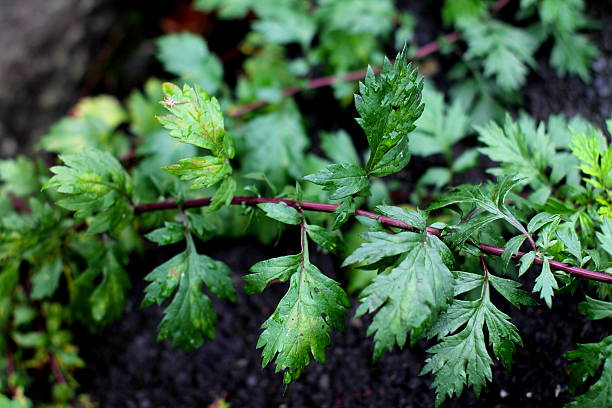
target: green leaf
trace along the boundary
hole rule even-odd
[[[278,221],[288,224],[293,225],[297,225],[302,222],[303,216],[294,208],[289,206],[283,202],[277,203],[260,203],[256,205],[265,212],[267,216]]]
[[[164,227],[155,230],[145,235],[147,239],[158,244],[162,246],[176,243],[184,239],[185,233],[185,228],[183,223],[175,222],[164,222]]]
[[[264,173],[278,187],[286,184],[289,176],[294,179],[301,179],[303,175],[304,152],[309,143],[309,140],[304,129],[299,111],[293,103],[284,103],[279,110],[272,113],[261,115],[250,121],[244,126],[243,169],[246,173],[257,172]]]
[[[536,256],[536,252],[534,251],[530,251],[521,257],[520,260],[519,277],[523,275],[532,265],[534,261]]]
[[[435,88],[428,83],[423,92],[424,112],[416,122],[416,129],[411,137],[410,146],[412,153],[422,156],[427,156],[439,153],[448,154],[451,150],[452,146],[469,134],[469,119],[465,112],[465,108],[461,104],[456,101],[451,105],[444,104],[444,95],[436,91]]]
[[[307,47],[310,43],[316,31],[316,27],[313,16],[308,13],[308,5],[298,0],[290,0],[280,3],[273,0],[259,0],[253,3],[255,11],[260,19],[253,23],[253,30],[262,34],[267,41],[272,43],[285,44],[296,42],[300,43],[303,47]]]
[[[296,254],[264,260],[252,266],[249,270],[251,273],[242,277],[246,283],[244,289],[247,294],[250,294],[263,291],[271,280],[277,279],[282,282],[287,281],[300,267],[302,256],[301,254]]]
[[[35,300],[39,300],[53,295],[58,287],[63,265],[61,256],[58,256],[42,264],[40,268],[35,272],[31,279],[32,285],[31,298]]]
[[[214,156],[229,159],[233,158],[235,152],[233,139],[225,131],[222,111],[216,98],[210,96],[198,86],[192,87],[185,85],[182,89],[172,83],[163,83],[164,100],[163,104],[171,114],[158,117],[159,121],[168,131],[169,135],[182,142],[187,143],[210,150]]]
[[[519,251],[526,238],[526,235],[518,235],[508,240],[504,246],[504,249],[501,256],[503,263],[504,267],[507,269],[510,260],[512,255],[516,255]]]
[[[597,343],[578,344],[577,349],[567,352],[564,356],[573,362],[567,368],[571,372],[570,391],[575,392],[578,385],[583,383],[591,377],[595,376],[601,366],[603,365],[600,376],[590,389],[577,397],[575,401],[565,406],[575,408],[600,408],[612,405],[612,336],[608,336],[601,341]]]
[[[329,165],[324,169],[315,174],[311,174],[304,177],[304,179],[318,185],[322,185],[325,191],[331,191],[330,199],[335,200],[345,198],[358,193],[369,187],[369,181],[365,172],[362,168],[354,164],[345,163],[343,164],[333,164]]]
[[[34,162],[29,160],[23,156],[19,156],[15,159],[0,160],[0,179],[3,183],[0,190],[19,197],[29,195],[39,191],[41,186],[38,180],[37,174]]]
[[[340,253],[343,249],[342,240],[340,234],[334,231],[330,231],[323,227],[316,225],[306,225],[306,231],[309,237],[310,238],[321,247],[330,252],[336,254]]]
[[[560,33],[556,36],[554,45],[550,55],[550,63],[556,70],[559,76],[563,77],[567,74],[576,74],[585,82],[590,79],[590,71],[593,63],[599,55],[599,51],[595,45],[591,43],[585,35],[574,33]]]
[[[130,287],[130,282],[129,277],[126,272],[118,261],[113,251],[108,249],[102,264],[102,281],[96,288],[91,295],[90,300],[91,310],[94,321],[100,324],[106,324],[116,320],[122,316],[127,299],[127,292]]]
[[[191,189],[195,189],[209,187],[215,185],[226,176],[232,173],[232,168],[226,158],[222,158],[210,156],[195,157],[179,160],[179,164],[163,167],[164,170],[171,174],[179,176],[181,180],[193,180],[190,186]]]
[[[157,40],[158,50],[157,57],[167,71],[178,76],[185,81],[194,84],[198,85],[211,94],[217,93],[223,81],[223,68],[219,59],[209,51],[207,44],[201,36],[190,33],[184,32],[181,33],[165,35]]]
[[[601,300],[596,299],[586,296],[586,301],[579,304],[579,309],[580,313],[585,315],[589,320],[598,320],[606,318],[612,318],[612,302],[608,302]]]
[[[221,207],[230,205],[236,191],[237,187],[236,181],[231,177],[226,177],[217,190],[214,195],[212,199],[211,204],[208,208],[209,211],[215,211]]]
[[[592,127],[585,133],[572,131],[572,141],[570,146],[572,153],[583,162],[579,167],[582,172],[592,177],[584,179],[598,189],[606,189],[612,187],[612,146],[609,146],[601,132]]]
[[[345,130],[339,130],[336,132],[321,132],[320,136],[321,142],[321,148],[327,156],[335,163],[348,163],[356,165],[360,164],[359,157],[351,138]]]
[[[354,214],[356,210],[356,205],[353,198],[350,197],[343,200],[333,213],[335,217],[333,224],[333,229],[335,230],[340,228],[350,217],[350,216]]]
[[[419,234],[411,232],[402,232],[395,234],[379,231],[381,232],[370,232],[362,233],[360,236],[363,241],[360,247],[358,248],[345,259],[342,265],[343,267],[354,264],[369,265],[375,263],[384,258],[401,254],[412,250],[419,242]]]
[[[275,311],[262,325],[263,331],[257,343],[258,348],[263,347],[263,357],[262,366],[266,366],[272,359],[276,358],[275,365],[277,371],[284,371],[284,383],[288,384],[297,378],[310,361],[310,354],[319,362],[325,362],[325,350],[331,342],[330,331],[332,327],[341,330],[344,326],[344,318],[349,302],[347,296],[338,283],[324,275],[309,261],[307,247],[305,242],[304,251],[300,256],[298,268],[292,273],[288,290]],[[282,278],[287,279],[286,271],[283,271]]]
[[[116,230],[130,220],[133,214],[133,208],[130,203],[130,196],[132,189],[132,182],[129,176],[118,161],[110,153],[93,150],[67,155],[61,155],[60,159],[66,164],[62,166],[55,166],[50,169],[55,175],[44,185],[43,190],[54,186],[57,191],[64,194],[64,198],[58,199],[57,204],[69,210],[76,211],[75,216],[79,218],[93,217],[89,222],[88,233],[99,233],[109,230]]]
[[[399,166],[407,163],[409,152],[407,148],[407,139],[402,143],[403,149],[394,149],[415,127],[415,122],[423,112],[423,106],[420,102],[423,82],[417,78],[417,73],[408,62],[408,53],[405,48],[396,58],[394,66],[389,60],[385,58],[381,73],[376,76],[370,67],[364,81],[359,83],[359,95],[355,95],[355,106],[360,116],[357,121],[364,130],[366,134],[371,153],[365,169],[368,174],[379,177],[395,172]],[[399,165],[377,167],[379,163],[384,160],[387,164],[398,161]]]
[[[582,248],[580,240],[572,223],[566,223],[562,225],[556,230],[556,234],[558,238],[562,241],[565,246],[565,250],[569,253],[574,256],[579,263],[581,262],[583,257],[582,252]]]
[[[489,280],[493,287],[505,298],[517,308],[520,309],[520,305],[532,306],[536,306],[537,302],[531,298],[527,292],[519,289],[520,283],[510,279],[505,279],[489,274]]]
[[[360,296],[361,303],[355,315],[360,316],[366,313],[376,313],[366,334],[375,336],[374,359],[378,360],[385,350],[391,350],[396,343],[402,349],[409,333],[412,343],[418,339],[423,331],[436,320],[440,312],[446,308],[453,294],[453,275],[443,261],[439,248],[445,246],[436,236],[417,234],[411,234],[412,240],[407,242],[412,246],[405,253],[397,266],[378,275],[363,291]]]
[[[436,390],[436,406],[440,405],[446,398],[461,394],[466,384],[472,387],[477,397],[486,382],[492,379],[491,366],[493,362],[487,350],[483,326],[487,326],[489,342],[496,356],[506,367],[510,366],[516,345],[523,345],[516,328],[510,321],[509,316],[497,309],[490,299],[489,283],[481,278],[482,290],[480,299],[472,301],[455,299],[441,320],[451,322],[439,334],[446,334],[442,341],[429,349],[428,352],[433,354],[426,362],[421,374],[432,373],[436,375],[432,385]],[[504,297],[517,301],[517,296],[523,300],[521,295],[516,295],[514,283],[497,277],[497,286],[502,288]],[[451,334],[462,327],[459,332]]]
[[[536,278],[535,284],[533,288],[533,292],[540,292],[540,298],[544,299],[548,307],[551,308],[552,306],[552,298],[554,294],[554,290],[558,289],[558,285],[554,276],[551,270],[548,258],[544,258],[541,274]]]
[[[368,0],[347,0],[341,1],[327,0],[323,0],[315,13],[317,18],[324,26],[328,30],[334,30],[352,33],[366,33],[372,36],[385,36],[390,33],[393,24],[394,12],[394,6],[391,0],[382,0],[373,2]]]
[[[479,21],[466,21],[461,26],[468,44],[468,50],[465,57],[469,59],[482,58],[485,77],[495,77],[497,85],[505,91],[513,91],[521,87],[525,82],[528,71],[528,66],[535,66],[533,55],[539,45],[538,38],[526,30],[503,23],[497,20],[490,19]]]
[[[545,225],[557,220],[559,216],[555,214],[551,214],[544,212],[543,213],[539,213],[534,216],[529,222],[527,226],[527,230],[532,234],[536,232]]]
[[[608,217],[604,217],[601,227],[601,232],[597,232],[596,234],[599,241],[600,246],[612,257],[612,222]]]
[[[174,293],[174,297],[164,311],[164,316],[158,328],[159,332],[159,339],[172,339],[173,345],[187,352],[202,345],[205,338],[211,339],[215,337],[216,315],[210,298],[201,291],[203,283],[210,291],[222,299],[236,300],[236,293],[230,275],[231,271],[226,265],[207,256],[198,254],[192,239],[188,234],[186,250],[155,269],[144,278],[150,283],[145,290],[145,297],[143,301],[143,307],[154,303],[160,304]]]
[[[414,210],[406,208],[402,208],[393,206],[383,206],[379,205],[376,208],[379,212],[388,217],[392,218],[397,219],[420,230],[425,230],[427,223],[427,213],[423,212],[418,209]]]

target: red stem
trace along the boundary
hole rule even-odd
[[[230,204],[239,205],[255,205],[261,203],[278,203],[283,202],[292,207],[303,210],[323,212],[334,212],[339,204],[320,203],[314,202],[305,202],[299,203],[293,200],[269,198],[257,197],[234,197]],[[564,271],[574,275],[602,282],[612,283],[612,276],[605,273],[589,270],[559,262],[550,260],[550,266],[558,270]],[[374,219],[385,225],[416,232],[421,231],[413,226],[405,223],[399,220],[363,210],[356,210],[354,215]],[[179,207],[178,203],[173,201],[167,201],[155,203],[138,205],[134,207],[136,214],[147,212],[169,209],[175,209]],[[484,253],[491,255],[500,256],[503,252],[503,248],[481,243],[473,243]],[[211,198],[201,198],[203,199],[186,200],[181,206],[181,208],[190,208],[206,206],[210,204]],[[440,230],[431,227],[427,227],[425,232],[440,237],[442,236]],[[520,252],[511,257],[518,259],[522,257],[526,253]],[[543,260],[536,256],[535,263],[542,264]]]
[[[66,382],[65,378],[62,372],[58,362],[53,354],[49,355],[51,369],[57,381],[61,384],[65,384]]]

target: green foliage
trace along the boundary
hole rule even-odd
[[[172,339],[173,345],[180,348],[184,351],[189,351],[202,345],[206,338],[213,339],[215,335],[215,328],[216,316],[210,298],[202,292],[201,288],[203,284],[213,293],[222,299],[236,301],[236,294],[232,280],[229,276],[230,270],[226,265],[205,255],[198,254],[191,234],[185,234],[186,250],[156,268],[146,276],[145,280],[152,282],[146,287],[143,307],[154,303],[161,304],[174,293],[174,297],[164,311],[164,316],[158,328],[160,339]]]
[[[282,281],[290,280],[289,288],[272,315],[262,325],[263,331],[257,344],[258,349],[263,347],[263,357],[262,366],[266,366],[274,358],[276,371],[284,371],[284,383],[288,384],[299,377],[304,368],[309,364],[311,354],[316,361],[325,362],[325,350],[331,342],[330,332],[331,328],[342,329],[344,325],[344,318],[349,302],[347,296],[338,283],[322,274],[315,266],[310,263],[305,228],[301,228],[302,252],[296,255],[270,259],[255,264],[251,269],[252,274],[245,277],[248,292],[261,291],[273,278]]]
[[[166,71],[177,76],[182,80],[191,84],[196,84],[211,94],[215,94],[221,86],[223,73],[223,68],[218,58],[210,52],[206,43],[203,38],[197,35],[184,32],[186,33],[172,34],[160,38],[156,41],[159,48],[157,57],[164,67]]]
[[[75,211],[75,217],[82,219],[86,219],[89,225],[88,232],[94,234],[111,230],[116,231],[131,220],[133,211],[130,201],[130,194],[133,187],[131,179],[117,160],[110,153],[94,150],[90,150],[79,153],[59,156],[66,166],[55,166],[50,169],[55,175],[44,185],[45,189],[53,187],[65,196],[56,202],[57,204],[69,210]]]
[[[394,66],[387,58],[383,63],[381,74],[377,76],[370,68],[364,81],[359,84],[359,95],[355,95],[355,106],[360,116],[357,120],[366,134],[371,153],[365,168],[367,174],[372,176],[381,177],[399,171],[405,167],[410,157],[407,151],[408,133],[415,128],[414,123],[423,112],[423,106],[420,102],[423,82],[417,79],[417,73],[408,62],[407,50],[405,49],[396,57]]]
[[[510,318],[493,304],[490,298],[491,289],[495,288],[499,293],[518,307],[524,302],[530,302],[518,288],[515,282],[489,275],[477,275],[465,272],[459,272],[458,281],[455,287],[455,296],[474,290],[480,290],[480,296],[475,300],[454,300],[440,320],[448,323],[435,327],[435,334],[443,340],[428,350],[433,355],[426,362],[423,373],[432,373],[436,375],[433,385],[436,390],[436,406],[440,405],[446,398],[461,394],[465,384],[471,386],[477,396],[487,381],[492,381],[491,368],[493,361],[487,347],[484,331],[485,323],[487,328],[489,343],[495,355],[506,367],[510,366],[516,346],[522,344],[517,328],[509,322]]]
[[[567,369],[571,372],[570,391],[576,393],[578,387],[599,372],[602,372],[596,382],[584,393],[578,396],[575,401],[566,406],[571,407],[601,407],[610,405],[612,401],[612,336],[609,336],[596,343],[579,344],[577,349],[567,352],[564,356],[572,362]],[[587,301],[580,304],[580,312],[586,315],[591,320],[603,319],[612,317],[612,303],[601,301],[587,297]],[[598,369],[603,365],[602,371]]]
[[[223,82],[223,67],[200,36],[187,33],[167,35],[157,40],[159,61],[181,86],[152,79],[127,99],[125,106],[111,96],[85,98],[41,140],[40,147],[59,156],[50,176],[42,160],[0,160],[0,367],[8,368],[5,355],[14,355],[14,374],[0,370],[0,392],[10,395],[0,405],[33,406],[24,395],[33,379],[50,378],[49,401],[58,406],[88,404],[71,373],[83,365],[67,331],[74,320],[93,330],[119,319],[125,309],[131,284],[129,276],[146,247],[141,236],[159,245],[175,245],[185,240],[185,249],[149,272],[143,305],[164,305],[158,336],[189,352],[215,336],[216,315],[210,295],[235,302],[237,295],[230,267],[199,252],[194,239],[249,237],[263,243],[282,242],[299,229],[300,253],[258,261],[243,278],[245,293],[262,292],[269,284],[285,283],[287,291],[263,326],[259,340],[264,366],[273,361],[286,386],[300,377],[312,359],[324,362],[333,329],[343,329],[350,302],[342,286],[311,263],[309,245],[342,257],[347,276],[332,275],[360,292],[356,317],[372,313],[368,336],[373,336],[375,361],[386,351],[423,339],[431,352],[422,373],[432,373],[437,405],[471,387],[477,394],[492,377],[493,356],[509,368],[520,337],[516,328],[493,301],[504,298],[516,307],[535,304],[535,293],[550,307],[555,296],[585,292],[587,301],[578,308],[591,319],[610,317],[611,285],[591,282],[576,290],[583,281],[558,270],[560,261],[595,273],[611,273],[612,243],[611,149],[601,131],[581,119],[554,116],[539,124],[524,113],[496,124],[508,105],[521,102],[516,93],[535,64],[533,55],[547,38],[554,39],[551,62],[561,74],[574,72],[585,79],[595,51],[582,36],[588,25],[582,0],[573,0],[565,7],[555,0],[523,0],[518,18],[530,18],[518,27],[494,18],[483,0],[445,1],[441,12],[444,23],[458,28],[467,48],[450,75],[455,84],[448,99],[422,80],[409,62],[417,47],[409,42],[417,20],[388,1],[346,0],[291,1],[261,0],[197,0],[194,6],[222,18],[248,18],[252,29],[236,48],[244,61],[234,90]],[[341,128],[342,118],[301,114],[300,107],[309,105],[308,95],[297,103],[289,97],[301,87],[315,88],[334,81],[334,96],[347,105],[356,87],[341,75],[382,61],[384,48],[403,48],[393,63],[385,58],[380,68],[369,67],[355,97],[357,120],[367,138],[360,144]],[[609,337],[570,352],[573,390],[581,391],[574,406],[609,405],[610,344]],[[442,192],[458,174],[478,164],[480,153],[499,165],[489,171],[497,178],[479,185],[464,185]],[[412,155],[443,157],[444,167],[429,168],[425,173],[402,172]],[[411,193],[413,206],[395,202],[394,190]],[[341,76],[309,81],[317,73]],[[312,131],[319,131],[318,146],[308,138]],[[355,214],[361,224],[343,227]],[[54,379],[55,363],[66,380]],[[533,288],[534,295],[518,289],[524,283]],[[472,134],[478,133],[479,149],[473,148]],[[584,381],[596,381],[589,390],[582,390]],[[440,40],[442,53],[454,47]],[[329,119],[332,132],[319,129]]]

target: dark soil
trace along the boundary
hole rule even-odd
[[[162,308],[139,309],[144,287],[142,276],[172,255],[172,251],[151,249],[146,258],[133,260],[131,268],[134,284],[129,309],[121,321],[96,334],[79,333],[76,339],[87,366],[77,374],[82,389],[103,407],[206,407],[222,396],[235,407],[429,407],[435,402],[430,376],[419,376],[429,343],[420,341],[411,349],[387,353],[376,365],[371,362],[372,343],[365,333],[370,319],[351,319],[355,307],[350,311],[345,333],[334,333],[326,364],[312,363],[300,378],[284,392],[281,374],[275,374],[272,366],[262,369],[260,351],[255,349],[261,325],[274,309],[285,290],[285,284],[274,284],[261,295],[246,296],[240,291],[237,303],[215,302],[219,317],[217,339],[188,354],[184,354],[166,342],[158,342],[156,328],[162,316]],[[493,369],[493,380],[477,399],[471,392],[464,392],[461,397],[446,403],[446,407],[557,407],[569,402],[567,363],[562,356],[577,343],[596,341],[608,334],[601,323],[587,321],[575,310],[582,294],[556,296],[552,311],[544,307],[517,309],[504,308],[520,331],[525,346],[517,349],[511,373],[497,363]],[[558,79],[544,57],[540,59],[540,66],[525,88],[526,109],[540,120],[553,113],[581,114],[601,124],[611,110],[612,59],[611,30],[605,27],[595,38],[603,55],[595,64],[592,84],[586,85],[576,78]],[[207,244],[205,253],[225,262],[232,268],[239,289],[243,286],[240,279],[252,264],[266,258],[295,252],[296,248],[266,248],[245,239],[238,242],[219,240]],[[342,281],[339,264],[334,258],[314,252],[312,261],[325,273]],[[609,21],[610,14],[604,1],[589,5],[599,21]],[[436,35],[428,23],[426,36]],[[293,234],[289,232],[286,241],[292,241]]]

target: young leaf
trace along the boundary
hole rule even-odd
[[[586,301],[579,304],[579,312],[584,315],[591,320],[597,320],[607,318],[612,318],[612,302],[609,302],[592,298],[586,295]]]
[[[315,174],[311,174],[304,177],[304,179],[313,183],[323,186],[325,191],[331,191],[330,199],[336,200],[348,197],[358,193],[369,187],[369,181],[365,172],[362,168],[354,164],[345,163],[343,164],[333,164],[329,165],[324,169]]]
[[[375,75],[372,69],[368,69],[364,82],[360,82],[359,87],[360,94],[355,96],[355,106],[360,116],[357,121],[364,130],[366,134],[371,153],[365,169],[368,175],[381,177],[397,171],[407,164],[409,157],[407,146],[408,133],[415,128],[414,122],[418,119],[423,110],[423,106],[420,102],[423,82],[417,79],[417,73],[408,62],[408,52],[405,48],[396,58],[394,66],[388,59],[384,59],[382,71],[379,75]],[[390,164],[382,167],[377,165],[382,161]],[[402,145],[403,149],[392,149],[398,145]]]
[[[536,256],[536,252],[534,251],[530,251],[521,257],[520,260],[519,277],[523,275],[532,265],[534,261]]]
[[[97,323],[106,324],[119,318],[123,313],[127,299],[127,292],[130,286],[130,281],[129,277],[117,259],[112,250],[108,250],[106,255],[102,264],[102,282],[96,288],[91,295],[90,300],[92,317]]]
[[[31,278],[32,286],[31,298],[35,300],[39,300],[53,295],[58,287],[62,271],[63,264],[61,256],[58,256],[44,263],[40,267]]]
[[[162,103],[171,114],[158,117],[161,123],[168,131],[169,135],[182,142],[187,143],[210,150],[214,156],[229,159],[233,158],[235,152],[233,139],[225,131],[223,117],[220,106],[216,98],[210,96],[198,86],[192,87],[185,85],[182,89],[171,83],[163,83],[164,100]]]
[[[348,163],[356,165],[360,164],[359,157],[351,138],[345,130],[340,130],[334,133],[330,132],[323,132],[320,134],[321,142],[321,148],[327,156],[335,163]]]
[[[602,248],[612,257],[612,221],[608,218],[604,216],[603,222],[601,228],[601,232],[596,233],[597,237]]]
[[[526,235],[518,235],[508,240],[504,247],[503,253],[502,253],[501,257],[505,268],[507,268],[512,255],[516,255],[519,251],[520,248],[526,239]]]
[[[207,256],[198,254],[190,234],[186,236],[187,246],[186,250],[155,269],[144,278],[150,283],[145,290],[144,306],[162,303],[175,292],[173,299],[164,311],[164,316],[158,328],[159,332],[159,339],[173,339],[173,345],[187,352],[201,345],[205,338],[214,339],[216,315],[210,298],[201,291],[202,283],[213,293],[223,299],[236,300],[236,294],[232,280],[229,276],[231,272],[226,265]]]
[[[285,224],[296,225],[301,224],[303,216],[294,208],[289,206],[283,202],[277,203],[260,203],[256,205],[265,212],[267,216],[278,221],[285,223]]]
[[[93,217],[89,222],[88,232],[93,234],[116,229],[131,219],[133,211],[129,198],[132,190],[132,182],[129,176],[116,159],[110,153],[92,150],[73,154],[59,156],[66,165],[53,167],[49,170],[56,174],[44,185],[43,189],[54,187],[65,196],[57,201],[57,204],[69,210],[76,211],[75,216],[81,218]]]
[[[181,180],[193,180],[190,186],[191,189],[195,189],[209,187],[215,185],[227,175],[231,174],[232,170],[227,159],[210,156],[194,157],[179,160],[179,164],[163,167],[164,170],[171,174],[179,176]]]
[[[554,290],[558,289],[558,285],[554,276],[551,270],[550,265],[548,258],[544,258],[544,261],[542,266],[542,270],[540,274],[536,279],[535,284],[533,288],[533,292],[540,292],[540,297],[544,299],[548,307],[551,308],[552,306],[552,297],[554,294]]]
[[[402,349],[409,334],[412,344],[430,324],[436,320],[440,312],[446,308],[453,294],[453,275],[445,264],[437,247],[444,247],[443,243],[435,236],[418,234],[411,234],[411,248],[406,251],[401,261],[396,267],[377,276],[363,291],[360,296],[361,303],[355,315],[360,316],[366,313],[375,313],[372,323],[368,329],[367,335],[374,335],[374,360],[378,360],[385,350],[391,350],[396,343]]]

